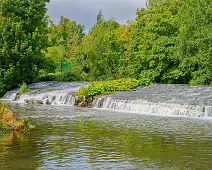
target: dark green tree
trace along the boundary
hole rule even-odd
[[[180,26],[178,37],[178,41],[176,45],[178,50],[177,56],[181,61],[178,68],[179,72],[178,74],[182,75],[185,81],[184,83],[189,83],[194,85],[205,84],[210,84],[212,81],[212,0],[185,0],[185,1],[180,9],[178,16],[178,22]]]
[[[132,42],[128,45],[127,51],[130,51],[129,56],[129,60],[133,63],[131,67],[136,77],[142,79],[147,79],[147,81],[156,82],[160,82],[163,75],[170,71],[173,67],[179,63],[178,59],[175,56],[176,49],[175,44],[177,40],[177,34],[179,27],[176,21],[176,16],[180,7],[181,3],[176,1],[164,1],[163,3],[160,1],[151,1],[150,8],[146,9],[144,8],[137,11],[136,26],[131,28],[134,28]]]
[[[104,18],[103,15],[102,10],[98,13],[97,18],[97,24],[99,24],[103,22],[104,22]]]
[[[48,30],[48,18],[46,14],[46,4],[50,0],[1,0],[0,3],[0,32],[1,36],[0,43],[0,77],[6,85],[6,89],[9,89],[15,86],[19,85],[24,82],[29,83],[35,81],[38,75],[40,69],[45,67],[45,61],[44,52],[47,45],[47,39],[46,34]]]
[[[212,79],[212,49],[211,51],[212,40],[211,36],[212,30],[212,23],[211,19],[212,11],[212,2],[208,0],[148,0],[148,9],[142,9],[137,12],[135,27],[132,27],[133,31],[133,35],[132,42],[127,44],[126,51],[128,59],[132,64],[130,67],[134,75],[138,78],[143,79],[147,79],[148,81],[164,83],[203,84],[210,84]]]

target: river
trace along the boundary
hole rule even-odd
[[[28,134],[11,133],[0,137],[0,169],[9,169],[13,170],[22,169],[102,169],[205,169],[203,170],[211,169],[212,165],[212,119],[208,115],[201,118],[195,114],[186,116],[172,115],[156,115],[136,113],[125,111],[106,110],[103,108],[81,108],[73,106],[73,94],[78,88],[79,84],[69,84],[70,90],[63,90],[66,84],[62,84],[62,88],[54,83],[50,87],[47,82],[47,86],[33,85],[34,89],[31,93],[22,97],[19,102],[15,101],[8,101],[11,109],[17,114],[19,118],[26,117],[37,127]],[[48,100],[54,105],[33,105],[22,102],[31,96],[37,99]],[[5,95],[15,98],[17,89]],[[68,95],[64,93],[64,91],[68,92]],[[82,85],[87,86],[87,84]]]
[[[211,169],[212,165],[212,120],[208,119],[199,119],[176,117],[161,117],[136,114],[107,111],[99,109],[86,109],[64,106],[35,105],[31,106],[24,104],[11,103],[10,106],[21,118],[23,116],[28,118],[36,125],[36,129],[28,134],[8,134],[0,139],[0,169],[100,169]]]

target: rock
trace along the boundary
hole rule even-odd
[[[45,103],[47,105],[51,105],[51,102],[47,99]]]
[[[43,101],[39,100],[32,99],[28,100],[27,99],[23,101],[28,104],[44,104]]]
[[[75,105],[81,107],[89,107],[91,104],[91,100],[85,96],[77,96],[75,99]]]

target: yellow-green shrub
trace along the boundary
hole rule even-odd
[[[138,87],[139,86],[144,85],[148,85],[150,84],[146,84],[146,81],[144,82],[141,80],[127,78],[123,78],[123,79],[114,80],[110,81],[98,82],[93,82],[86,88],[84,87],[79,90],[76,94],[76,96],[82,96],[89,97],[93,98],[93,97],[98,95],[102,95],[115,92],[118,91],[130,91]]]
[[[20,89],[19,95],[21,95],[27,93],[31,91],[30,88],[25,84],[27,83],[24,83],[21,85],[19,91]]]
[[[15,114],[9,110],[8,106],[5,104],[0,103],[0,134],[3,133],[7,132],[8,131],[27,131],[31,128],[33,128],[33,126],[29,124],[28,120],[27,119],[23,119],[18,121],[16,118],[16,114]]]

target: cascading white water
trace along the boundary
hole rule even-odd
[[[38,82],[40,83],[35,83],[28,85],[31,90],[31,92],[24,94],[19,97],[18,98],[18,94],[19,90],[17,89],[11,91],[5,94],[6,95],[2,98],[5,100],[16,100],[19,102],[39,102],[44,104],[61,105],[68,105],[73,106],[75,101],[74,95],[80,88],[84,86],[88,86],[88,83],[67,82],[66,82]]]
[[[15,100],[17,98],[19,91],[19,89],[15,89],[10,91],[9,91],[4,95],[2,99],[5,100]]]
[[[176,116],[199,117],[203,117],[212,118],[212,86],[198,86],[176,85],[150,85],[152,86],[138,88],[136,91],[130,92],[120,92],[111,95],[98,98],[93,102],[93,107],[98,108],[114,110],[127,112],[131,112],[143,114],[147,114]],[[44,104],[61,105],[66,105],[73,106],[75,103],[75,99],[74,95],[81,87],[85,87],[89,85],[89,83],[59,82],[40,82],[28,85],[32,92],[24,94],[18,97],[19,90],[17,89],[11,91],[6,94],[3,98],[5,100],[16,100],[19,102],[25,102],[35,104],[40,103]]]
[[[175,116],[198,117],[203,117],[212,118],[212,87],[194,87],[182,85],[153,85],[151,86],[142,88],[134,92],[120,92],[116,94],[98,98],[93,102],[93,107],[98,108],[113,110],[138,113],[143,114],[149,114],[171,116]]]
[[[100,108],[113,110],[130,112],[139,113],[144,113],[158,115],[164,115],[168,116],[173,115],[179,116],[198,117],[212,117],[212,106],[208,106],[190,105],[185,105],[166,103],[156,103],[150,102],[143,100],[121,100],[113,99],[110,97],[105,97],[101,98],[98,98],[94,103],[94,107],[96,108]]]

